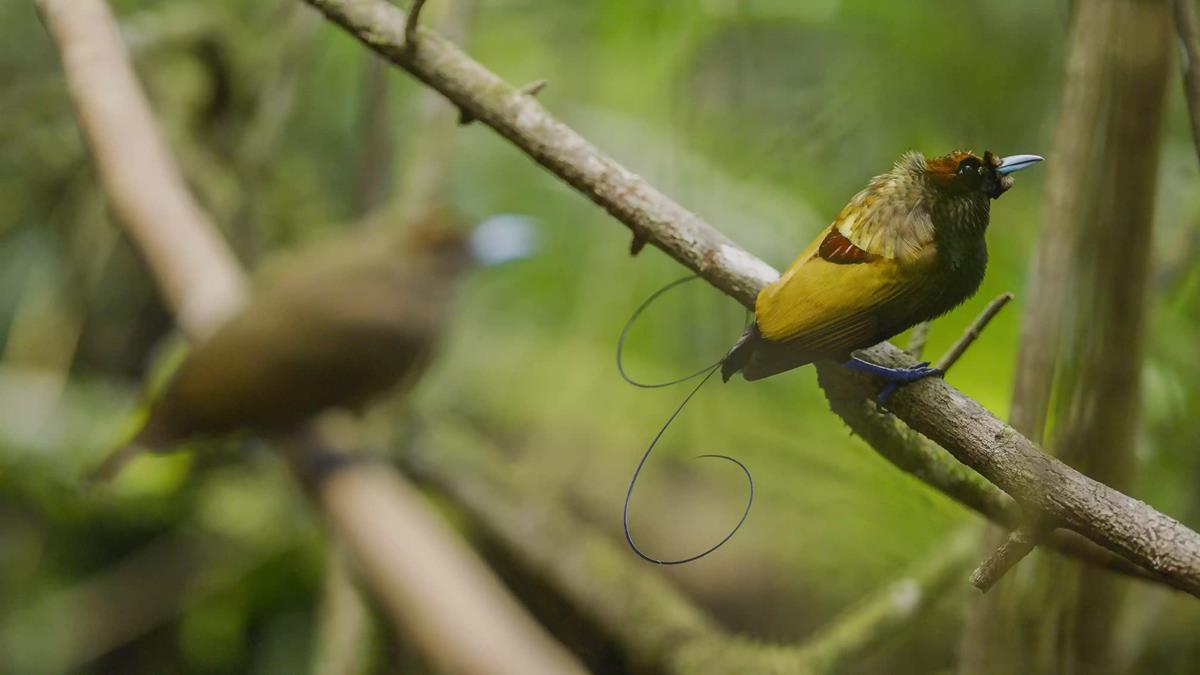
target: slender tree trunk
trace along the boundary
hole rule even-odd
[[[437,92],[423,87],[414,101],[408,117],[411,128],[406,136],[410,145],[398,170],[393,188],[394,210],[400,223],[421,217],[429,210],[444,203],[450,179],[458,121],[458,110]],[[457,0],[439,3],[430,9],[442,14],[435,17],[443,35],[457,44],[465,44],[470,21],[475,9],[474,0]]]
[[[365,57],[362,98],[359,120],[359,131],[361,142],[360,173],[358,183],[356,211],[361,216],[371,213],[386,203],[391,180],[394,160],[394,139],[393,126],[397,121],[392,113],[389,97],[389,78],[393,75],[391,65],[374,53],[364,52]]]
[[[1050,158],[1044,223],[1031,275],[1012,410],[1013,426],[1034,440],[1051,439],[1050,446],[1065,460],[1099,480],[1122,490],[1131,484],[1150,237],[1170,44],[1169,13],[1165,0],[1092,0],[1076,5],[1055,149]],[[975,606],[969,618],[960,670],[965,673],[1050,672],[1105,673],[1114,667],[1112,630],[1120,607],[1121,586],[1111,576],[1058,559],[1038,556]],[[1046,432],[1053,390],[1056,430]]]
[[[1103,163],[1094,225],[1080,243],[1080,265],[1076,275],[1081,301],[1076,305],[1075,328],[1066,361],[1071,380],[1064,389],[1070,393],[1059,406],[1063,424],[1057,439],[1061,456],[1098,480],[1123,491],[1133,485],[1135,439],[1140,400],[1140,376],[1156,182],[1164,113],[1164,99],[1171,39],[1167,2],[1147,2],[1128,8],[1115,51],[1117,63],[1106,137],[1107,152]],[[1113,631],[1123,584],[1110,575],[1072,564],[1079,573],[1079,587],[1072,604],[1074,660],[1085,672],[1101,672],[1113,663]]]

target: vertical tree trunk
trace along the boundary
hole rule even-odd
[[[394,212],[399,222],[404,222],[424,216],[428,210],[444,203],[451,175],[453,153],[458,123],[458,110],[435,91],[422,87],[409,114],[410,125],[407,135],[410,145],[393,184]],[[464,44],[475,7],[473,0],[456,0],[438,3],[427,9],[442,15],[436,17],[442,35],[458,44]]]
[[[1080,291],[1073,318],[1075,325],[1065,358],[1068,378],[1059,410],[1063,428],[1056,436],[1060,456],[1106,484],[1126,492],[1133,483],[1134,451],[1140,399],[1140,376],[1156,182],[1163,123],[1169,47],[1172,43],[1167,2],[1160,1],[1126,5],[1114,50],[1115,68],[1104,155],[1095,203],[1095,221],[1080,241],[1076,285]],[[1103,672],[1112,662],[1113,628],[1123,584],[1111,575],[1073,563],[1079,574],[1078,592],[1071,598],[1074,662],[1085,672]]]
[[[1043,228],[1030,281],[1012,409],[1013,425],[1035,441],[1049,438],[1056,453],[1090,475],[1121,490],[1131,484],[1149,249],[1170,41],[1168,8],[1165,0],[1086,0],[1075,5],[1063,98],[1054,152],[1050,156]],[[1103,673],[1111,668],[1112,627],[1119,608],[1120,587],[1109,575],[1064,561],[1038,555],[982,600],[969,616],[960,668],[963,673],[1070,672]],[[1045,432],[1054,388],[1057,430]]]
[[[393,125],[397,122],[390,109],[388,80],[393,75],[391,65],[382,58],[369,51],[363,51],[365,57],[362,98],[359,119],[361,150],[356,211],[359,216],[364,216],[385,205],[388,195],[394,160],[394,148]]]
[[[362,217],[381,209],[386,210],[390,218],[401,224],[425,216],[428,210],[443,204],[450,176],[459,112],[437,92],[421,86],[404,115],[395,115],[390,103],[388,82],[394,67],[384,59],[368,51],[359,124],[362,156],[359,176],[358,213]],[[434,4],[422,14],[422,23],[435,25],[444,37],[458,44],[464,43],[475,8],[473,0],[450,0]],[[398,158],[395,151],[397,134],[404,138],[405,150]]]

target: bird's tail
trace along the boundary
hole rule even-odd
[[[661,565],[675,565],[687,563],[708,555],[724,545],[740,528],[748,516],[754,497],[754,480],[748,468],[740,461],[730,456],[718,454],[704,454],[697,457],[725,459],[737,465],[746,476],[749,486],[748,501],[739,521],[720,541],[700,553],[680,559],[665,560],[652,557],[642,551],[633,540],[629,525],[629,509],[635,484],[649,456],[669,427],[700,389],[720,370],[724,379],[728,380],[726,370],[734,358],[744,359],[738,355],[739,349],[752,331],[757,335],[757,329],[751,326],[730,352],[714,363],[686,376],[665,382],[647,383],[636,380],[628,375],[623,364],[623,352],[625,341],[634,322],[649,305],[664,293],[681,284],[700,277],[690,276],[675,281],[656,291],[634,311],[622,331],[617,348],[617,367],[623,379],[637,387],[646,388],[659,388],[681,383],[698,377],[702,378],[679,404],[663,424],[646,448],[637,465],[629,483],[623,509],[623,524],[626,541],[634,553],[646,561]],[[737,365],[729,374],[740,369],[742,365]]]
[[[761,339],[761,335],[756,322],[750,325],[721,361],[721,374],[723,382],[728,382],[733,375],[745,368]]]

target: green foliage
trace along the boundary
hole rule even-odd
[[[185,603],[113,654],[79,665],[83,672],[300,672],[308,661],[323,548],[314,520],[279,463],[257,450],[139,461],[110,493],[82,494],[77,478],[114,443],[171,324],[136,257],[121,241],[102,245],[111,228],[47,38],[27,3],[0,4],[0,512],[0,633],[19,620],[27,637],[50,625],[72,639],[56,594],[86,584],[160,536],[197,536],[230,556],[188,586]],[[1065,8],[1030,0],[1003,3],[735,0],[611,2],[480,2],[469,32],[471,54],[513,83],[548,78],[541,100],[599,146],[775,266],[784,266],[863,184],[911,147],[936,155],[955,148],[1042,153],[1049,149],[1062,63]],[[452,338],[411,404],[421,416],[467,418],[500,440],[514,471],[534,476],[569,509],[618,536],[626,481],[643,448],[686,390],[634,390],[619,380],[613,364],[616,336],[642,298],[684,272],[655,249],[628,257],[628,231],[477,124],[456,135],[450,162],[450,201],[474,220],[505,211],[529,214],[540,222],[547,248],[535,259],[478,274],[468,288]],[[760,383],[709,384],[670,431],[647,467],[633,510],[633,528],[649,550],[672,556],[699,550],[721,535],[739,514],[746,486],[728,465],[691,460],[703,451],[736,454],[757,476],[758,498],[746,528],[715,557],[664,573],[731,630],[767,640],[798,640],[938,547],[946,534],[975,517],[884,462],[830,414],[810,368]],[[231,239],[265,254],[352,223],[363,152],[359,119],[367,54],[357,42],[325,25],[306,30],[292,2],[133,0],[115,5],[131,34],[141,75],[189,181]],[[1178,94],[1173,92],[1159,214],[1158,257],[1176,271],[1153,291],[1138,496],[1196,526],[1200,504],[1195,494],[1200,368],[1200,276],[1194,265],[1196,168]],[[1040,173],[1031,170],[993,209],[990,272],[977,298],[934,325],[927,354],[938,356],[993,296],[1011,289],[1018,296],[955,368],[950,381],[1001,415],[1007,410],[1026,271],[1039,225]],[[666,380],[717,359],[743,327],[743,311],[704,285],[692,283],[656,304],[631,335],[627,361],[641,379]],[[956,594],[862,663],[863,672],[947,669],[954,663],[961,604]],[[1146,672],[1189,672],[1200,624],[1194,601],[1136,598]],[[422,89],[397,71],[387,90],[398,169],[404,169]],[[45,633],[34,648],[0,654],[0,672],[36,673],[61,665]],[[295,67],[293,101],[271,85]],[[290,108],[271,129],[261,111],[274,103]],[[371,419],[392,423],[390,407]]]

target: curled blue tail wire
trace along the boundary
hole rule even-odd
[[[662,425],[642,455],[634,471],[629,483],[623,509],[623,528],[626,541],[633,552],[645,561],[660,565],[680,565],[700,559],[715,551],[731,539],[746,521],[753,503],[755,491],[754,480],[748,468],[738,459],[723,454],[703,454],[696,458],[716,458],[728,460],[739,467],[748,480],[749,494],[745,508],[737,524],[717,543],[701,552],[684,558],[669,560],[659,559],[646,554],[633,540],[629,523],[629,510],[636,482],[651,453],[668,428],[695,395],[712,377],[724,362],[725,356],[714,363],[684,377],[662,383],[646,383],[635,380],[627,374],[623,362],[623,353],[625,342],[636,319],[659,297],[668,291],[684,283],[700,277],[689,276],[674,281],[653,293],[633,313],[622,330],[617,347],[617,368],[622,378],[631,385],[643,388],[660,388],[682,383],[697,377],[703,376]]]
[[[701,278],[695,275],[691,275],[676,280],[660,288],[647,298],[632,314],[623,328],[617,344],[616,357],[617,369],[623,379],[628,383],[636,387],[648,389],[661,388],[679,384],[703,375],[724,362],[724,356],[718,361],[688,375],[669,381],[657,383],[645,383],[634,379],[628,375],[623,363],[623,357],[624,345],[635,322],[640,316],[654,301],[667,292],[683,284]]]

